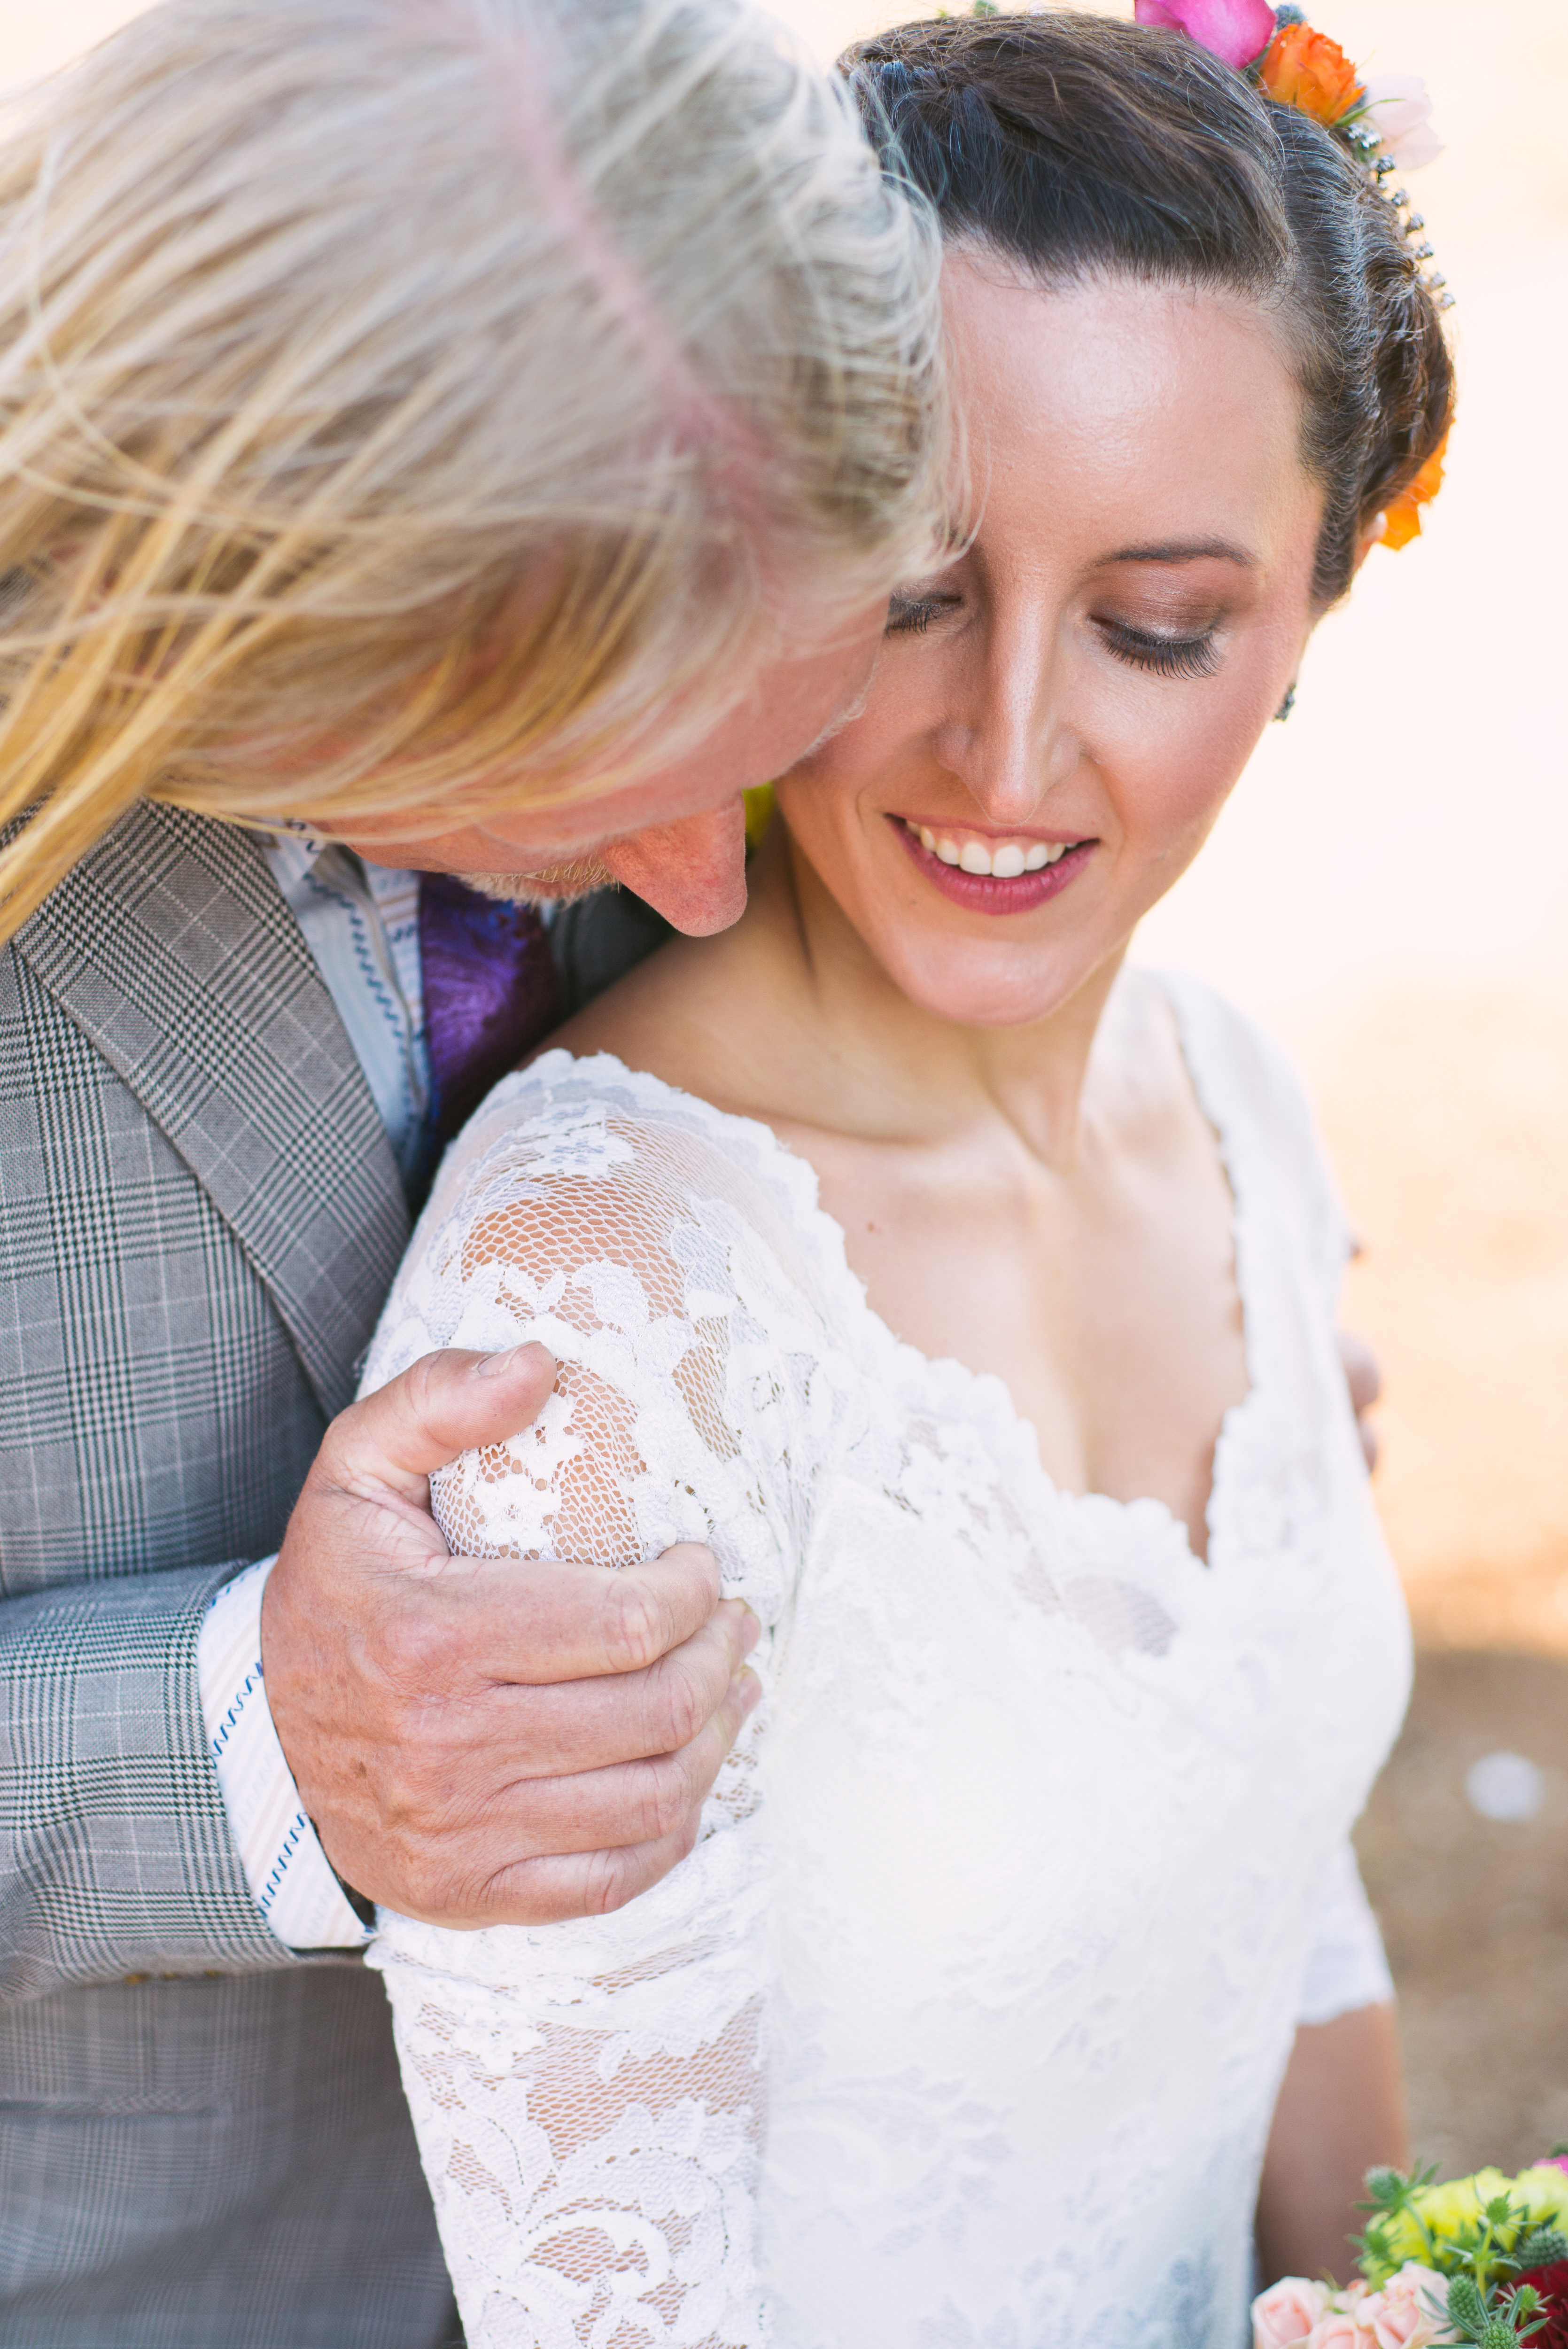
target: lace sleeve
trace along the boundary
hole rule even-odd
[[[614,1917],[537,1930],[443,1930],[383,1912],[371,1960],[387,1979],[403,2075],[471,2349],[755,2349],[765,2340],[752,2241],[761,2109],[760,2028],[766,1982],[765,1896],[754,1762],[766,1701],[720,1775],[696,1851],[664,1884]],[[736,1192],[737,1176],[699,1137],[584,1101],[580,1081],[541,1083],[532,1073],[502,1088],[449,1164],[373,1347],[367,1383],[378,1383],[432,1344],[497,1346],[537,1336],[563,1363],[559,1387],[538,1424],[511,1444],[464,1457],[435,1482],[435,1511],[454,1549],[528,1560],[564,1555],[624,1565],[686,1537],[713,1542],[728,1588],[748,1597],[765,1626],[755,1661],[764,1680],[791,1571],[789,1374],[760,1330],[802,1309]]]

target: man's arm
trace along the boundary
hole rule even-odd
[[[436,1356],[338,1417],[328,1430],[269,1581],[263,1630],[266,1685],[304,1809],[339,1872],[366,1895],[448,1922],[535,1920],[608,1909],[655,1881],[690,1845],[702,1802],[757,1687],[742,1668],[756,1629],[744,1607],[721,1605],[710,1556],[690,1546],[619,1577],[594,1568],[449,1558],[428,1509],[428,1470],[528,1424],[552,1384],[554,1365],[535,1347],[488,1369],[473,1355]],[[284,1955],[253,1893],[218,1782],[201,1703],[198,1649],[211,1600],[244,1565],[230,1563],[79,1582],[0,1603],[0,1986],[14,1996],[127,1974],[266,1968]]]
[[[556,1366],[541,1346],[494,1356],[432,1353],[332,1423],[293,1516],[263,1603],[263,1656],[268,1702],[304,1806],[335,1871],[362,1895],[419,1919],[455,1926],[545,1921],[614,1909],[655,1882],[692,1847],[704,1798],[759,1688],[744,1663],[758,1630],[739,1601],[720,1602],[717,1567],[707,1549],[685,1544],[648,1565],[614,1572],[594,1566],[451,1557],[428,1511],[428,1475],[463,1451],[502,1442],[531,1422],[552,1388]]]
[[[79,1581],[9,1599],[0,1606],[0,1989],[6,1996],[32,1996],[68,1983],[147,1972],[244,1971],[278,1962],[280,1951],[251,1895],[228,1826],[208,1752],[195,1665],[200,1630],[211,1596],[236,1570],[232,1563]]]

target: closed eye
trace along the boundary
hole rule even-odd
[[[958,608],[963,597],[950,594],[908,595],[894,593],[890,599],[884,634],[920,633],[928,628],[934,619]]]
[[[1171,678],[1196,678],[1214,675],[1221,663],[1213,627],[1196,635],[1183,636],[1140,630],[1119,622],[1100,619],[1098,624],[1108,647],[1117,658],[1156,675]]]

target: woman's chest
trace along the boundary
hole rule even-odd
[[[928,1359],[953,1358],[1004,1381],[1018,1413],[1035,1428],[1044,1467],[1059,1489],[1161,1499],[1187,1526],[1201,1552],[1214,1447],[1223,1416],[1246,1392],[1247,1366],[1232,1232],[1233,1204],[1207,1127],[1194,1133],[1173,1119],[1156,1155],[1091,1152],[1065,1174],[1001,1152],[889,1154],[872,1168],[855,1156],[824,1178],[824,1197],[846,1230],[848,1257],[880,1319]]]
[[[762,1759],[795,1970],[838,2004],[862,1966],[865,2014],[954,1999],[966,2005],[1100,1995],[1083,1969],[1112,1961],[1130,1996],[1147,1967],[1244,1940],[1261,1917],[1299,1916],[1317,1867],[1353,1822],[1398,1724],[1408,1676],[1404,1612],[1347,1428],[1301,1392],[1255,1391],[1222,1444],[1214,1565],[1200,1562],[1165,1508],[1054,1492],[995,1388],[934,1364],[928,1381],[823,1482],[791,1609],[780,1628],[776,1688]]]

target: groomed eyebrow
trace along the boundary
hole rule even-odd
[[[1105,558],[1109,563],[1157,564],[1173,565],[1202,560],[1223,560],[1250,571],[1256,568],[1255,559],[1240,547],[1220,539],[1189,542],[1174,542],[1120,549]]]

